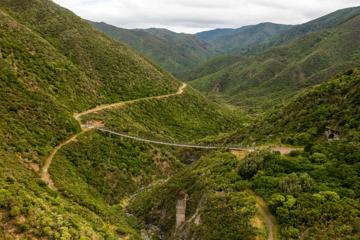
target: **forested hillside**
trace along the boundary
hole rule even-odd
[[[281,227],[282,238],[291,239],[356,239],[360,237],[359,224],[360,220],[359,189],[360,163],[359,127],[360,119],[360,72],[357,68],[338,75],[320,85],[304,91],[284,105],[273,109],[249,129],[238,133],[228,140],[237,142],[242,141],[254,141],[260,144],[269,144],[277,141],[286,144],[305,146],[303,151],[293,151],[287,156],[281,156],[275,153],[263,152],[253,154],[246,158],[239,168],[239,175],[254,191],[264,197],[269,204],[271,212],[275,215]]]
[[[128,240],[151,239],[236,239],[259,240],[298,239],[330,239],[351,240],[360,238],[360,176],[360,107],[360,70],[352,67],[360,65],[359,33],[360,21],[356,8],[340,11],[310,23],[305,30],[296,31],[278,46],[252,56],[222,55],[209,60],[209,56],[220,53],[211,45],[192,35],[174,33],[163,29],[131,30],[118,29],[104,24],[99,25],[113,34],[112,38],[98,31],[88,22],[49,0],[0,0],[0,143],[0,239],[67,239],[123,239]],[[252,43],[259,45],[294,28],[286,25],[262,24],[239,30],[242,34],[228,39],[233,48],[225,50],[246,52]],[[150,58],[160,56],[157,63],[187,80],[206,75],[190,84],[222,100],[215,103],[190,86],[180,82],[171,75],[118,40],[122,39]],[[177,227],[176,208],[180,196],[186,201],[185,218]],[[202,37],[209,41],[218,37],[225,31],[219,30]],[[202,148],[194,149],[185,144],[202,144]],[[145,140],[163,141],[169,145],[159,145]],[[224,100],[239,107],[222,104]]]
[[[191,80],[214,73],[222,68],[232,65],[234,56],[249,56],[263,52],[272,47],[283,45],[308,34],[336,27],[356,16],[360,14],[360,7],[354,7],[339,10],[303,24],[293,25],[276,24],[267,22],[233,29],[217,29],[201,32],[194,34],[183,34],[175,33],[165,29],[125,29],[117,27],[104,23],[91,22],[96,28],[114,38],[124,42],[164,68],[172,73],[177,77],[183,80]],[[205,71],[199,71],[204,68],[209,70]],[[209,69],[209,63],[213,69]],[[227,55],[228,59],[224,60]]]
[[[158,178],[165,177],[183,165],[171,153],[172,149],[160,149],[147,144],[139,144],[109,137],[95,132],[89,132],[77,140],[80,147],[69,144],[66,149],[70,150],[75,147],[76,154],[61,149],[59,157],[50,167],[50,174],[57,189],[50,190],[40,178],[41,170],[45,159],[55,147],[81,130],[79,124],[73,117],[73,113],[89,109],[101,104],[175,93],[181,84],[169,74],[154,65],[124,45],[96,31],[92,26],[69,11],[47,0],[10,1],[2,0],[0,4],[0,66],[1,86],[0,95],[2,120],[0,124],[1,153],[0,200],[0,239],[28,238],[77,239],[81,238],[98,239],[116,239],[128,236],[138,240],[141,226],[128,224],[120,200],[142,186]],[[206,135],[200,124],[207,121],[210,109],[214,121],[207,125],[212,127],[215,135],[222,131],[219,124],[225,121],[231,121],[233,113],[209,102],[197,92],[189,89],[193,93],[182,96],[179,101],[189,102],[196,105],[198,110],[187,113],[199,122],[199,126],[193,126],[194,134],[190,136],[202,138]],[[103,145],[102,154],[93,155],[92,169],[84,165],[90,149],[95,153]],[[175,102],[161,106],[163,111],[173,108]],[[98,164],[108,155],[109,165]],[[188,119],[181,119],[177,132]],[[175,114],[169,110],[163,121]],[[130,164],[124,173],[124,164]],[[234,130],[235,124],[226,128]],[[110,177],[112,173],[116,174],[116,178]],[[158,107],[150,110],[158,112]],[[118,192],[110,192],[116,188]],[[136,125],[136,119],[131,123]],[[168,132],[176,131],[171,128]],[[82,172],[80,165],[85,168]]]
[[[140,193],[135,200],[130,203],[129,208],[130,212],[145,222],[147,222],[149,227],[153,225],[159,226],[164,233],[165,239],[189,239],[193,238],[200,239],[255,239],[258,234],[258,239],[265,239],[266,233],[259,229],[252,222],[256,214],[256,205],[255,198],[246,191],[246,186],[239,182],[241,179],[237,172],[240,162],[231,154],[218,152],[205,155],[191,166],[184,170],[180,171],[166,182],[160,182],[154,186]],[[176,231],[174,219],[175,215],[176,195],[172,194],[180,189],[188,195],[187,208],[186,214],[188,219],[182,229]]]
[[[71,116],[73,112],[86,109],[101,103],[106,103],[164,93],[175,92],[180,84],[169,75],[140,57],[123,45],[94,30],[85,22],[68,11],[59,7],[48,1],[1,1],[2,27],[1,45],[3,85],[1,89],[3,118],[7,124],[2,127],[11,135],[4,138],[3,145],[14,141],[19,149],[23,143],[24,152],[35,146],[44,151],[72,132],[76,131],[77,127]],[[44,121],[44,124],[36,124],[35,121]],[[41,134],[44,138],[39,138],[35,134]]]
[[[192,86],[211,95],[219,96],[233,104],[245,107],[251,111],[265,108],[274,104],[280,103],[304,88],[320,83],[328,79],[333,75],[359,65],[360,64],[359,49],[360,43],[359,32],[360,16],[357,16],[333,29],[312,33],[284,45],[270,49],[261,54],[241,60],[236,64],[234,64],[217,72],[191,82]]]
[[[287,30],[291,29],[293,27],[290,25],[286,25],[270,23],[260,23],[262,24],[245,26],[237,29],[220,29],[212,30],[204,32],[197,33],[196,36],[214,46],[218,50],[224,54],[244,54],[248,52],[252,47],[261,45],[267,43],[269,40]]]
[[[228,240],[240,236],[244,239],[254,239],[254,231],[260,231],[258,237],[267,235],[253,225],[242,225],[255,217],[254,207],[256,199],[249,189],[253,189],[256,193],[264,198],[269,205],[270,211],[278,221],[281,236],[286,239],[357,239],[360,235],[358,223],[360,219],[359,190],[359,155],[360,151],[359,140],[359,113],[360,74],[358,69],[354,69],[333,78],[325,83],[305,91],[285,105],[274,109],[253,125],[225,140],[232,143],[248,143],[254,141],[265,149],[244,155],[239,162],[233,155],[226,153],[216,153],[206,154],[189,168],[178,173],[165,182],[153,186],[140,194],[129,206],[131,212],[147,223],[156,225],[165,230],[166,236],[174,235],[174,225],[170,224],[169,219],[174,218],[172,210],[176,202],[175,196],[168,193],[180,189],[184,190],[189,196],[188,220],[181,231],[175,234],[179,239],[195,237],[202,239],[216,239],[221,236]],[[286,156],[266,149],[266,145],[275,144],[277,139],[287,144],[305,145],[305,150],[295,150]],[[325,130],[332,130],[336,137],[327,139]],[[245,205],[244,211],[233,214],[228,208],[238,209]],[[243,228],[240,232],[232,223]],[[212,221],[215,218],[219,218],[221,223]]]
[[[227,67],[240,61],[244,57],[238,56],[226,55],[222,55],[220,56],[211,58],[211,59],[196,67],[180,75],[179,78],[185,81],[188,81],[193,80],[199,78],[203,76],[209,75],[218,71],[222,69],[223,68]]]
[[[162,67],[176,76],[197,66],[205,61],[212,56],[216,55],[218,53],[212,45],[200,39],[193,35],[189,34],[176,33],[165,29],[134,29],[132,30],[119,28],[105,23],[101,23],[91,22],[91,24],[101,31],[118,40],[122,41],[138,51]]]
[[[274,108],[257,121],[252,127],[245,129],[234,136],[234,141],[260,141],[265,142],[278,141],[282,141],[283,143],[300,145],[309,144],[320,139],[325,140],[326,138],[325,134],[328,129],[335,135],[337,139],[346,139],[354,141],[359,141],[360,121],[360,100],[359,96],[360,90],[360,70],[357,68],[336,76],[322,84],[304,91],[285,104]]]
[[[270,39],[269,41],[259,45],[258,46],[254,45],[252,51],[257,50],[265,49],[274,46],[276,46],[287,43],[299,37],[301,37],[310,33],[315,32],[326,29],[330,29],[342,24],[346,22],[356,16],[360,15],[360,7],[354,7],[342,9],[326,15],[303,24],[297,25],[294,26],[285,31],[284,31]]]

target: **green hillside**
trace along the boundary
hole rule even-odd
[[[195,35],[177,33],[164,29],[137,29],[131,30],[119,28],[105,23],[101,23],[91,22],[96,28],[114,38],[129,45],[131,47],[135,49],[165,69],[177,76],[181,73],[198,65],[210,57],[217,53],[211,45],[199,39]]]
[[[326,139],[325,132],[327,129],[331,130],[341,139],[351,139],[357,142],[360,138],[359,134],[360,128],[360,100],[359,96],[360,90],[360,71],[356,68],[338,76],[320,85],[304,91],[284,105],[273,109],[251,127],[243,130],[233,136],[232,141],[258,141],[267,142],[276,140],[288,144],[295,144],[300,145],[307,144],[322,139]]]
[[[263,152],[251,154],[244,160],[238,169],[238,173],[242,180],[239,184],[247,185],[266,200],[271,212],[276,218],[280,226],[280,234],[283,239],[356,239],[360,238],[359,224],[360,216],[359,193],[359,161],[360,147],[358,142],[340,141],[332,141],[309,145],[304,152],[292,152],[287,157],[277,153]]]
[[[284,25],[269,23],[263,23],[251,26],[247,26],[237,29],[216,29],[196,34],[199,38],[217,47],[219,51],[229,54],[240,54],[243,56],[250,56],[261,53],[272,47],[284,45],[296,39],[311,33],[334,28],[360,14],[360,7],[353,7],[339,10],[303,24],[295,25]],[[187,80],[191,80],[211,74],[233,64],[234,62],[224,65],[225,62],[220,62],[216,66],[216,56],[213,61],[211,58],[209,61],[212,65],[214,70],[210,71],[200,71],[204,68],[207,69],[208,63],[201,65],[180,78]]]
[[[239,174],[257,194],[261,195],[269,204],[271,212],[275,215],[281,227],[281,236],[287,239],[356,239],[360,237],[359,225],[360,217],[359,199],[360,195],[359,180],[360,166],[359,162],[360,147],[359,143],[360,121],[360,70],[356,68],[336,76],[324,83],[304,91],[284,105],[276,107],[260,118],[250,127],[239,132],[226,140],[233,142],[249,141],[260,144],[279,143],[295,145],[305,145],[304,151],[293,151],[287,156],[265,152],[249,156],[239,168]],[[330,130],[332,134],[325,135]]]
[[[211,59],[202,64],[187,72],[185,72],[178,77],[181,79],[187,81],[193,80],[216,72],[241,60],[242,58],[241,56],[223,55],[220,56],[211,58]]]
[[[143,191],[130,203],[129,208],[130,212],[145,222],[147,222],[149,227],[153,225],[159,226],[163,232],[164,239],[255,239],[257,234],[260,240],[263,233],[262,233],[251,223],[256,213],[255,198],[245,191],[246,185],[239,184],[241,179],[237,172],[239,162],[232,154],[219,152],[205,155],[191,166],[179,172],[167,181],[159,183]],[[175,217],[176,193],[180,190],[184,191],[188,196],[186,216],[188,220],[181,229],[175,230]]]
[[[0,160],[0,239],[58,239],[62,240],[113,239],[135,240],[144,239],[244,239],[252,240],[279,239],[358,239],[360,235],[359,140],[360,71],[356,68],[313,88],[306,87],[322,82],[326,77],[359,63],[359,17],[355,17],[336,28],[313,33],[290,43],[249,58],[232,56],[221,56],[192,71],[187,65],[182,65],[189,77],[211,74],[211,82],[219,75],[223,81],[213,87],[201,79],[195,81],[194,85],[226,93],[229,102],[246,106],[270,106],[281,101],[273,96],[286,100],[286,104],[259,113],[254,117],[247,115],[244,110],[212,102],[193,88],[178,81],[171,75],[117,40],[97,31],[89,22],[48,0],[0,0]],[[305,145],[304,151],[296,150],[285,156],[273,151],[236,151],[187,148],[161,145],[104,132],[103,128],[141,138],[174,143],[192,143],[210,146],[219,142],[231,144],[274,144]],[[195,52],[185,56],[181,64],[198,55],[197,48],[203,44],[193,36],[172,33],[165,30],[151,29],[139,31],[146,37],[180,45],[172,48],[188,53],[181,45]],[[188,194],[185,223],[176,229],[176,197],[183,193]],[[141,42],[143,38],[126,30],[129,41]],[[331,142],[323,136],[326,129],[331,129],[336,136]],[[252,93],[264,93],[263,98],[253,97]],[[286,98],[301,91],[305,90],[294,98]],[[204,44],[203,53],[209,50]],[[292,73],[296,73],[294,85]],[[174,59],[170,53],[168,59]]]
[[[261,24],[247,26],[236,29],[220,29],[212,30],[205,32],[201,32],[196,34],[199,38],[211,44],[218,50],[225,54],[244,54],[248,52],[253,46],[257,46],[265,43],[275,36],[276,36],[287,30],[293,27],[289,25],[285,25],[270,23],[259,23]]]
[[[157,96],[176,92],[181,84],[170,75],[141,57],[124,45],[98,32],[85,21],[48,0],[7,1],[3,0],[0,4],[0,71],[1,85],[0,96],[2,120],[0,124],[0,154],[2,160],[0,164],[0,239],[24,238],[75,239],[116,239],[128,237],[139,239],[141,227],[128,222],[120,200],[153,180],[166,177],[177,169],[182,167],[182,163],[177,159],[178,153],[171,149],[161,148],[147,144],[139,144],[92,131],[81,136],[74,142],[60,150],[49,170],[58,191],[50,190],[40,178],[41,168],[55,146],[61,143],[80,130],[79,124],[73,117],[73,113],[92,108],[100,104],[111,103],[150,96]],[[234,116],[231,112],[211,103],[194,90],[169,104],[153,102],[154,106],[147,109],[149,118],[161,110],[167,114],[161,116],[159,121],[168,122],[172,118],[178,118],[178,126],[169,126],[166,132],[176,138],[175,132],[195,121],[199,124],[184,132],[185,136],[202,139],[208,133],[216,135],[225,129],[232,132],[238,124],[229,125],[225,128],[221,127],[221,122],[243,119]],[[137,123],[135,118],[129,123],[152,130],[153,126],[144,122]],[[143,105],[133,112],[138,115],[145,114]],[[182,106],[186,118],[176,115]],[[122,120],[121,113],[116,120],[114,116],[111,121],[118,122]],[[190,103],[195,105],[189,110],[183,106]],[[207,121],[210,115],[214,118],[211,123]],[[104,157],[109,161],[105,165]]]
[[[262,52],[268,49],[268,48],[285,44],[297,38],[302,37],[310,33],[333,28],[360,14],[360,7],[353,7],[339,10],[305,23],[296,25],[289,25],[269,23],[259,23],[261,24],[247,26],[236,29],[218,29],[202,32],[196,34],[199,38],[215,46],[220,51],[230,54],[240,54],[251,55],[257,52]]]
[[[198,89],[211,95],[216,95],[221,97],[230,103],[245,107],[250,110],[256,110],[267,107],[285,100],[302,89],[324,81],[328,79],[333,75],[342,71],[345,71],[360,64],[359,52],[360,40],[359,36],[360,16],[357,16],[335,28],[331,30],[325,30],[310,34],[284,45],[270,49],[261,54],[246,58],[237,63],[205,77],[192,81],[191,85]]]
[[[4,138],[6,134],[2,134],[4,144],[15,142],[17,147],[24,145],[22,151],[35,146],[40,149],[41,155],[58,141],[78,129],[71,116],[73,112],[87,109],[102,103],[109,103],[128,99],[161,94],[175,91],[180,84],[169,75],[146,61],[124,46],[97,32],[85,22],[68,11],[59,7],[48,1],[29,1],[25,3],[18,1],[0,1],[2,18],[1,39],[2,70],[1,93],[4,124],[3,129],[12,134]],[[35,121],[44,121],[44,125],[40,126]],[[44,14],[45,10],[51,9],[52,13]],[[43,21],[33,23],[40,16]],[[35,134],[41,134],[43,138],[36,137]],[[40,128],[37,132],[33,128]]]
[[[183,94],[164,100],[148,100],[135,103],[128,107],[110,110],[104,112],[100,115],[96,113],[88,115],[82,119],[85,121],[94,120],[104,122],[106,127],[121,132],[126,132],[136,136],[147,136],[154,139],[164,139],[173,141],[188,142],[195,142],[200,140],[205,137],[214,136],[220,133],[226,133],[235,130],[241,126],[248,120],[246,114],[240,111],[234,111],[210,102],[202,96],[192,89],[187,89]]]
[[[259,46],[253,46],[254,50],[266,49],[272,46],[275,46],[290,42],[290,41],[303,36],[310,33],[315,32],[326,29],[330,29],[342,24],[346,22],[350,19],[356,16],[360,15],[360,7],[353,7],[351,8],[347,8],[336,11],[316,19],[300,25],[296,25],[285,31],[284,31],[270,39],[269,41]]]
[[[320,85],[305,91],[284,106],[277,107],[255,123],[227,139],[228,143],[255,141],[259,144],[270,144],[279,138],[288,144],[306,144],[304,151],[293,151],[288,155],[281,155],[277,152],[266,150],[252,152],[239,162],[232,154],[219,152],[204,155],[197,161],[171,177],[168,181],[159,183],[141,192],[129,205],[130,212],[136,215],[150,226],[155,225],[165,231],[165,239],[187,239],[191,238],[210,239],[217,239],[221,236],[225,239],[233,239],[240,235],[242,239],[254,239],[254,231],[258,233],[257,240],[267,235],[253,225],[243,225],[246,218],[248,223],[256,217],[254,209],[256,199],[250,189],[265,199],[271,212],[278,221],[281,238],[288,239],[356,239],[360,236],[359,222],[360,218],[359,157],[360,152],[359,137],[359,122],[360,114],[359,103],[360,72],[355,68]],[[179,230],[175,231],[174,225],[176,197],[173,193],[179,189],[188,194],[187,223]],[[332,129],[338,135],[336,140],[328,141],[324,135],[326,129]],[[242,212],[237,212],[238,208],[245,205]],[[244,230],[239,232],[238,225]],[[213,221],[216,217],[219,221]]]
[[[73,112],[90,108],[99,104],[144,96],[160,94],[175,91],[180,84],[167,74],[140,57],[124,46],[93,30],[93,28],[68,11],[57,6],[49,1],[0,1],[0,43],[1,55],[0,68],[1,86],[0,95],[2,120],[0,126],[1,149],[0,180],[0,223],[0,239],[31,238],[77,239],[87,237],[91,239],[116,239],[127,234],[139,235],[127,224],[122,210],[107,206],[102,214],[81,204],[76,203],[70,198],[51,190],[40,179],[37,173],[44,160],[55,146],[79,130],[78,124],[72,117]],[[101,63],[107,66],[99,69]],[[97,51],[94,47],[103,49]]]
[[[187,239],[191,238],[208,239],[237,239],[240,235],[242,239],[268,239],[269,228],[266,224],[259,229],[259,220],[256,216],[256,207],[255,202],[259,203],[251,189],[264,198],[270,209],[268,216],[272,214],[276,217],[279,227],[280,238],[275,234],[275,239],[356,239],[360,237],[359,224],[360,217],[359,194],[359,159],[360,147],[358,142],[336,141],[310,145],[304,152],[293,152],[289,155],[285,156],[269,151],[251,153],[241,161],[237,160],[232,154],[219,152],[206,155],[193,164],[164,182],[159,182],[140,192],[130,203],[129,208],[130,212],[147,224],[150,233],[156,236],[157,232],[152,230],[154,225],[160,227],[164,239]],[[181,228],[176,230],[174,225],[176,198],[175,191],[183,190],[188,196],[186,216],[187,221]],[[252,226],[253,218],[258,224]]]
[[[298,38],[314,32],[333,28],[360,14],[360,7],[354,7],[340,10],[303,24],[295,25],[289,25],[270,23],[266,22],[255,25],[250,25],[235,29],[219,29],[211,30],[194,34],[185,34],[175,33],[166,29],[127,29],[119,28],[105,23],[89,22],[96,28],[114,38],[127,44],[147,57],[182,80],[191,80],[202,77],[215,72],[225,67],[232,65],[234,59],[234,55],[250,56],[256,53],[261,53],[272,47],[288,43]],[[223,54],[230,55],[227,60]]]

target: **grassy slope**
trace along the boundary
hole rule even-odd
[[[165,69],[177,76],[181,73],[198,65],[209,57],[217,53],[216,52],[211,45],[199,39],[195,36],[188,34],[183,34],[175,33],[165,29],[137,29],[131,30],[118,28],[104,23],[94,23],[93,24],[96,28],[112,37],[121,41],[127,44],[158,64]]]
[[[334,29],[313,33],[285,45],[271,49],[262,54],[242,60],[238,63],[205,77],[192,81],[192,85],[196,88],[209,93],[223,96],[226,100],[234,104],[245,106],[249,109],[254,109],[268,107],[283,100],[304,88],[321,82],[329,78],[340,71],[344,71],[359,64],[359,32],[360,16],[354,18]]]
[[[105,217],[90,210],[50,190],[43,182],[39,180],[34,172],[26,167],[20,159],[16,158],[1,150],[0,155],[1,159],[0,166],[0,239],[15,239],[15,237],[22,239],[29,237],[36,239],[50,238],[59,239],[92,239],[117,239],[127,233],[136,234],[124,220],[121,214],[109,214]],[[112,212],[121,212],[114,208]]]

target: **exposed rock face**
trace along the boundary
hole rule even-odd
[[[327,128],[325,132],[325,134],[326,138],[330,141],[333,140],[337,140],[339,139],[339,135],[338,137],[339,133],[338,132],[332,129],[328,128]]]
[[[187,196],[185,192],[181,191],[178,191],[176,195],[177,196],[176,211],[176,229],[180,227],[181,225],[185,223],[186,202],[186,200]]]

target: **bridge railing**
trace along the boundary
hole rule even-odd
[[[173,142],[162,140],[156,140],[142,137],[138,136],[134,136],[127,133],[117,132],[104,128],[100,127],[96,127],[96,130],[118,136],[134,140],[136,141],[145,142],[161,145],[171,146],[176,147],[190,148],[203,149],[224,149],[231,150],[246,151],[253,150],[253,148],[241,146],[229,145],[215,145],[211,144],[207,145],[203,144],[187,143],[181,143]]]

